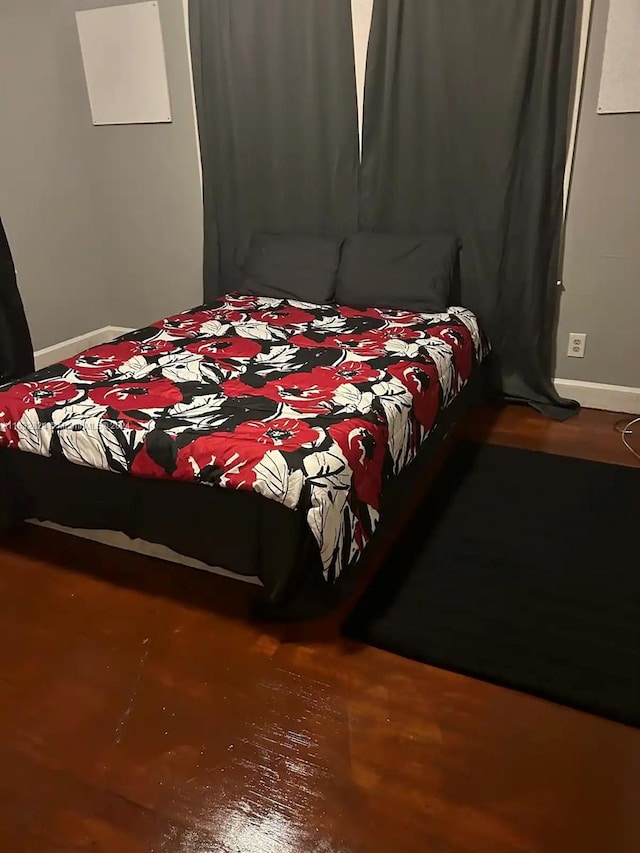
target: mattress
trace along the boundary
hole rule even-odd
[[[302,518],[316,545],[325,583],[333,583],[345,568],[357,562],[379,523],[381,497],[386,483],[407,467],[466,385],[488,350],[474,315],[463,307],[452,307],[439,315],[308,303],[229,294],[214,302],[178,314],[99,346],[0,389],[0,447],[131,478],[189,483],[218,491],[247,492],[280,506]]]

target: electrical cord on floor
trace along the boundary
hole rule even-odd
[[[620,418],[614,423],[613,427],[615,431],[621,433],[625,431],[628,425],[628,416],[623,417],[625,418]]]
[[[625,446],[636,458],[640,459],[640,453],[633,448],[626,437],[634,434],[633,427],[640,422],[640,417],[637,417],[628,422],[624,419],[618,420],[614,425],[615,430],[621,433],[622,442]]]

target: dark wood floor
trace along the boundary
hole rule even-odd
[[[50,531],[30,528],[4,538],[0,553],[0,852],[35,853],[174,851],[185,853],[455,853],[517,851],[557,853],[637,853],[640,849],[640,731],[339,639],[336,616],[305,626],[269,626],[249,621],[252,587],[148,558],[135,556]],[[630,465],[637,464],[613,430],[615,415],[586,411],[567,423],[552,423],[523,408],[479,412],[462,431],[485,440]]]

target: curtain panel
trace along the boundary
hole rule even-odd
[[[357,229],[358,129],[350,3],[343,0],[190,0],[190,24],[195,88],[203,169],[205,236],[204,287],[206,299],[233,288],[238,283],[239,271],[251,234],[259,231],[343,236]]]
[[[462,238],[461,301],[478,315],[492,343],[497,385],[507,399],[527,402],[560,419],[575,412],[577,404],[559,399],[551,382],[564,176],[576,6],[571,0],[375,0],[367,63],[363,128],[363,157],[360,179],[360,227],[367,230],[404,232],[449,231]]]

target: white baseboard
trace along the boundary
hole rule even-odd
[[[129,333],[136,330],[134,328],[117,326],[111,325],[113,326],[104,327],[109,330],[113,337],[118,337],[124,334]]]
[[[577,400],[583,407],[632,414],[640,414],[640,388],[574,380],[554,379],[554,385],[559,394],[564,397]]]
[[[34,354],[36,370],[55,364],[62,360],[72,357],[89,348],[109,341],[131,330],[123,327],[113,326],[106,326],[37,351]]]

